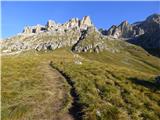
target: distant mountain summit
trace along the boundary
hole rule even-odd
[[[144,34],[140,35],[139,37],[128,40],[128,42],[138,45],[142,47],[152,54],[160,57],[160,14],[154,14],[148,17],[147,18],[146,20],[140,23],[137,27],[138,27],[144,30]]]
[[[155,55],[156,55],[160,56],[160,52],[158,52],[160,49],[160,14],[153,14],[146,18],[146,20],[139,22],[133,23],[135,24],[130,24],[126,21],[122,22],[120,25],[116,26],[114,25],[107,30],[102,31],[103,34],[117,39],[124,39],[131,43],[138,45],[142,47],[151,53]]]
[[[142,35],[146,33],[151,33],[159,31],[160,27],[160,15],[158,14],[154,14],[150,16],[145,20],[140,22],[137,22],[133,24],[129,24],[128,21],[124,21],[119,25],[118,26],[114,25],[110,28],[107,30],[105,34],[109,36],[111,36],[115,38],[131,38],[136,37]]]
[[[8,53],[19,52],[28,50],[35,49],[38,51],[45,50],[54,50],[58,48],[65,47],[71,47],[71,50],[77,52],[96,52],[98,53],[104,50],[108,50],[115,53],[116,52],[120,52],[120,49],[126,45],[115,45],[114,41],[122,39],[122,40],[126,40],[128,42],[141,46],[145,49],[151,53],[155,55],[158,55],[160,48],[160,15],[158,14],[153,14],[143,21],[137,22],[133,24],[128,23],[128,21],[124,21],[119,25],[118,26],[114,25],[112,26],[107,30],[98,31],[96,27],[93,24],[89,16],[84,16],[81,20],[77,18],[73,18],[62,24],[54,22],[56,21],[48,20],[46,24],[47,25],[43,25],[29,26],[24,27],[23,32],[15,36],[2,41],[2,53]],[[126,44],[128,43],[123,43]]]
[[[141,34],[145,34],[144,33],[143,29],[139,28],[136,26],[132,26],[132,25],[127,22],[129,21],[124,21],[118,26],[113,25],[110,29],[109,27],[109,29],[106,34],[106,35],[111,36],[115,38],[129,38],[141,35]]]

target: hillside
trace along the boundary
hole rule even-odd
[[[71,104],[75,107],[79,105],[83,108],[78,111],[84,113],[77,116],[83,115],[83,119],[103,119],[107,118],[111,120],[132,119],[153,119],[151,120],[159,119],[159,112],[160,108],[158,103],[159,101],[159,86],[155,84],[154,77],[160,73],[160,64],[160,60],[154,57],[145,55],[141,56],[143,58],[148,58],[148,60],[144,60],[138,59],[134,56],[130,56],[134,61],[125,65],[125,64],[118,62],[119,60],[112,54],[108,57],[107,53],[95,54],[90,53],[82,55],[75,55],[67,49],[57,49],[56,51],[50,52],[41,52],[31,51],[19,55],[2,57],[2,119],[22,119],[43,119],[45,118],[49,120],[53,118],[56,113],[53,106],[57,104],[59,100],[63,101],[63,106],[58,113],[65,116],[71,108]],[[47,66],[51,65],[52,69],[57,69],[63,75],[72,82],[71,83],[63,80],[59,83],[54,83],[54,80],[47,77],[55,77],[53,73],[49,74],[47,68],[43,66],[44,62]],[[73,86],[78,98],[76,101],[78,104],[72,104],[75,96],[69,93]],[[115,59],[112,64],[110,59]],[[77,64],[79,60],[83,64]],[[75,117],[77,113],[71,113]],[[121,60],[126,60],[126,58],[121,58]],[[128,68],[128,64],[133,66]],[[46,106],[52,106],[51,108]]]
[[[160,119],[160,86],[158,77],[160,74],[160,58],[153,56],[140,47],[129,43],[119,38],[115,38],[101,34],[93,24],[89,16],[86,16],[81,20],[74,18],[63,24],[59,24],[49,20],[45,26],[41,25],[24,28],[24,32],[2,41],[1,51],[2,50],[2,99],[2,120],[156,120]]]

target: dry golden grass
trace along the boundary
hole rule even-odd
[[[151,56],[147,56],[146,54],[142,54],[138,58],[138,54],[129,54],[129,60],[128,64],[121,63],[119,59],[115,59],[119,56],[117,55],[107,53],[95,54],[88,54],[90,53],[76,55],[67,49],[57,49],[56,51],[50,52],[38,52],[32,51],[24,53],[20,55],[10,56],[3,56],[2,59],[2,120],[8,120],[39,119],[45,117],[52,118],[52,104],[61,99],[64,104],[61,111],[57,111],[59,115],[65,113],[70,106],[72,100],[69,91],[69,84],[65,81],[63,79],[57,83],[60,86],[53,85],[51,79],[53,76],[48,72],[52,70],[50,67],[42,64],[52,62],[52,66],[62,71],[65,75],[69,77],[74,84],[73,86],[76,92],[79,96],[79,102],[83,107],[84,114],[83,119],[92,120],[126,120],[130,119],[135,120],[147,119],[152,120],[156,120],[160,119],[160,107],[159,103],[160,97],[159,95],[160,91],[159,87],[154,84],[154,77],[160,73],[160,68],[158,64],[160,60]],[[127,58],[120,54],[119,57],[122,61]],[[75,64],[76,59],[81,60],[82,64]],[[62,94],[58,93],[55,89],[62,89]],[[67,96],[65,100],[63,95]]]

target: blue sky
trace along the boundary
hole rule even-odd
[[[9,2],[3,1],[1,5],[2,11],[2,38],[5,38],[16,34],[22,31],[24,26],[29,25],[33,25],[40,24],[45,25],[47,21],[47,20],[51,19],[57,21],[55,22],[63,23],[74,17],[77,17],[81,19],[82,17],[88,15],[91,17],[92,21],[97,28],[101,28],[108,29],[111,25],[115,24],[116,25],[120,24],[122,21],[127,20],[131,23],[138,21],[144,20],[146,17],[154,13],[160,13],[160,1],[148,2],[129,1],[119,2],[114,1],[114,2],[105,1],[101,2],[96,1],[92,2],[87,2],[83,1],[79,2],[53,2],[55,1],[41,2],[36,1],[34,2],[30,1],[26,2]]]

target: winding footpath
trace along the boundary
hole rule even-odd
[[[69,85],[68,85],[67,81],[64,76],[55,69],[53,67],[52,68],[48,62],[45,62],[41,63],[41,64],[40,68],[44,75],[47,80],[49,81],[48,84],[52,84],[52,88],[54,92],[55,93],[51,93],[55,96],[53,100],[52,101],[53,105],[52,103],[52,111],[53,109],[52,113],[53,113],[51,118],[48,119],[51,120],[49,119],[56,120],[75,120],[74,115],[71,114],[69,110],[63,111],[64,105],[66,101],[66,97],[69,92],[70,95],[70,88],[69,90],[68,88],[68,92],[64,87],[64,85],[67,84],[65,87],[67,86],[69,88]],[[72,100],[70,104],[72,104],[73,100]]]

